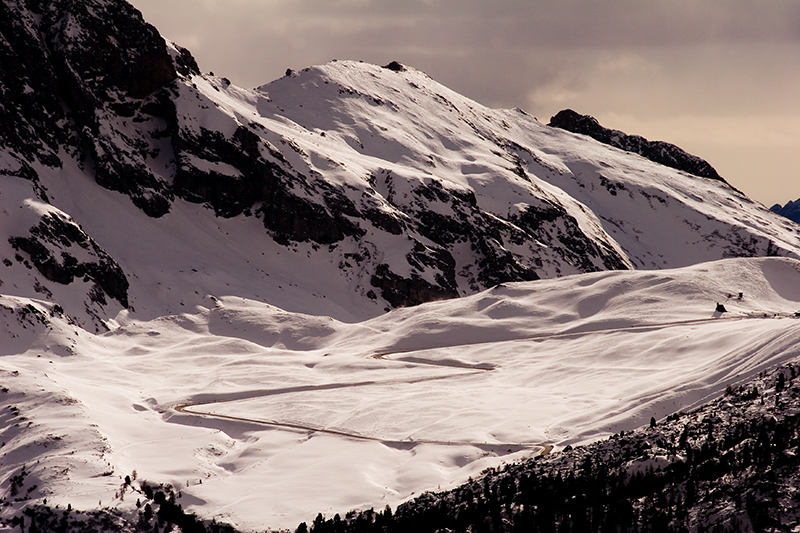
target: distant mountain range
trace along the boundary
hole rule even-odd
[[[202,72],[191,52],[165,39],[123,0],[0,0],[0,374],[6,384],[0,495],[14,510],[66,494],[85,507],[101,500],[135,512],[122,479],[138,466],[200,495],[184,500],[200,507],[236,493],[224,484],[273,466],[275,456],[249,463],[251,457],[275,449],[292,466],[270,473],[286,483],[303,480],[285,473],[327,456],[314,447],[323,439],[370,444],[366,456],[401,458],[396,478],[377,482],[379,467],[360,477],[364,492],[319,490],[340,504],[406,496],[437,477],[413,461],[465,478],[486,461],[541,445],[558,446],[579,437],[577,418],[565,416],[543,429],[520,415],[520,427],[536,435],[536,443],[507,428],[502,415],[448,411],[420,432],[439,430],[435,437],[421,437],[401,426],[392,438],[379,435],[370,402],[353,399],[345,387],[405,393],[461,371],[464,384],[487,378],[486,385],[435,406],[409,403],[418,418],[506,388],[531,392],[530,387],[491,380],[535,363],[543,346],[531,347],[514,371],[501,373],[521,339],[551,342],[601,330],[575,352],[578,356],[622,341],[627,332],[686,326],[687,351],[698,350],[697,364],[712,356],[702,329],[718,303],[727,305],[738,321],[765,317],[793,321],[795,260],[800,258],[800,227],[732,188],[708,163],[672,145],[604,128],[592,118],[565,109],[545,125],[521,109],[493,110],[463,96],[410,66],[394,61],[382,66],[344,60],[306,68],[251,90],[237,87],[224,77]],[[188,413],[187,406],[254,399],[268,403],[289,396],[276,415]],[[668,396],[677,408],[718,393],[723,378],[751,374],[757,366],[727,367],[715,379],[694,377],[682,396]],[[659,323],[639,323],[609,303],[628,294],[633,279]],[[638,421],[655,399],[638,398],[604,412],[622,425]],[[502,428],[471,437],[454,453],[449,424],[464,421],[470,432],[497,418]],[[564,384],[560,356],[531,373]],[[271,516],[294,521],[297,501],[277,500]],[[650,367],[649,358],[626,365],[606,364],[598,373]],[[769,362],[778,343],[770,335],[754,352]],[[506,343],[487,363],[479,347],[494,341]],[[542,404],[569,396],[556,390],[551,398],[521,399],[519,405]],[[616,278],[623,271],[655,271],[677,269],[655,276]],[[660,313],[691,301],[690,318]],[[320,421],[313,417],[338,407],[351,415]],[[322,394],[334,389],[359,406],[339,404]],[[655,336],[639,353],[678,342]],[[710,275],[680,268],[716,261]],[[256,490],[246,483],[247,494],[214,509],[238,505]],[[402,402],[375,400],[382,409],[396,410]],[[594,424],[585,433],[595,437],[605,430]],[[166,447],[179,459],[159,460]],[[580,405],[607,405],[595,396]],[[291,394],[309,391],[303,402]],[[347,429],[354,416],[360,430]]]
[[[785,205],[776,204],[771,207],[770,210],[795,222],[800,223],[800,200],[786,202]]]

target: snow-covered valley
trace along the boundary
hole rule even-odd
[[[123,477],[135,471],[140,479],[171,483],[182,495],[182,504],[201,517],[229,522],[247,530],[295,526],[322,511],[330,515],[358,508],[393,506],[424,490],[453,487],[491,465],[598,439],[701,404],[763,371],[800,356],[800,262],[787,259],[733,259],[674,270],[598,273],[503,286],[460,299],[397,310],[369,320],[347,324],[327,317],[290,313],[256,301],[229,296],[195,312],[130,322],[100,336],[79,330],[52,316],[44,302],[31,302],[47,324],[22,311],[27,301],[3,298],[5,336],[20,340],[15,353],[3,356],[4,401],[17,409],[4,433],[3,476],[10,476],[25,464],[38,488],[29,495],[63,507],[134,506],[114,498]],[[721,302],[728,312],[714,311]]]

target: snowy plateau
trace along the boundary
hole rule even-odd
[[[454,488],[488,468],[591,443],[711,402],[728,390],[800,357],[800,228],[718,179],[698,176],[542,122],[521,110],[491,110],[439,84],[413,66],[338,61],[297,71],[255,89],[240,89],[225,78],[202,72],[188,51],[164,39],[126,2],[106,0],[0,0],[0,392],[0,531],[21,531],[17,518],[26,508],[115,509],[135,522],[143,483],[170,486],[187,512],[246,531],[294,528],[316,516],[397,505],[421,493]]]

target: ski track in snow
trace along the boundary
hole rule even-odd
[[[336,383],[313,386],[304,386],[285,389],[276,389],[249,391],[234,394],[232,398],[219,398],[176,405],[172,407],[175,411],[203,417],[209,417],[314,433],[321,433],[360,440],[368,440],[382,443],[389,446],[402,447],[415,446],[421,444],[432,444],[446,446],[474,446],[488,452],[495,452],[502,449],[507,453],[527,448],[540,448],[542,453],[549,453],[553,446],[547,444],[524,442],[504,443],[468,442],[459,442],[421,439],[391,440],[374,437],[340,429],[327,428],[276,420],[265,420],[227,415],[217,410],[213,412],[196,410],[200,407],[219,406],[225,403],[247,399],[310,391],[328,391],[345,388],[368,387],[378,385],[408,384],[447,379],[468,374],[457,374],[424,378],[413,380],[366,381],[362,382]],[[405,359],[416,364],[428,364],[434,366],[453,366],[448,364],[440,365],[429,362],[422,362]],[[487,368],[483,370],[491,372],[492,368]]]

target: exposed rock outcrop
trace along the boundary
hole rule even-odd
[[[725,181],[708,162],[683,150],[675,145],[661,141],[649,141],[643,137],[636,135],[628,135],[620,131],[606,128],[600,125],[594,117],[587,115],[582,115],[570,109],[561,111],[552,117],[548,125],[576,133],[583,134],[603,143],[629,152],[636,153],[654,162],[698,176],[723,181]]]
[[[15,236],[8,239],[13,248],[28,255],[32,264],[46,279],[64,285],[72,283],[76,278],[94,283],[90,296],[95,303],[107,305],[106,295],[124,307],[128,307],[128,293],[129,283],[123,271],[116,261],[67,216],[57,211],[42,216],[39,224],[31,228],[28,236]]]
[[[169,209],[170,194],[165,180],[146,165],[147,137],[153,130],[141,131],[125,126],[143,110],[147,115],[146,98],[176,79],[177,74],[165,42],[154,28],[145,22],[137,10],[125,2],[107,2],[72,0],[3,0],[0,5],[0,70],[4,73],[0,82],[0,135],[16,153],[23,168],[29,167],[31,160],[52,167],[61,167],[59,151],[63,149],[93,169],[98,184],[126,194],[150,216],[160,216]]]

